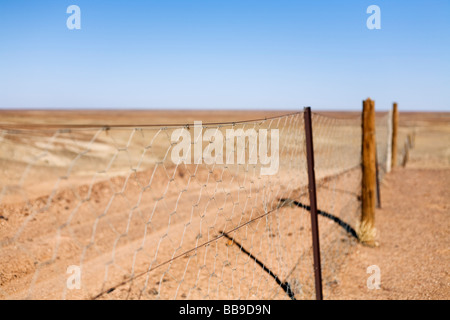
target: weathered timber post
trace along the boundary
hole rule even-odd
[[[362,125],[362,208],[361,221],[359,231],[359,237],[360,241],[368,245],[375,245],[375,230],[374,226],[375,220],[376,192],[376,154],[375,119],[375,102],[369,98],[363,102]]]

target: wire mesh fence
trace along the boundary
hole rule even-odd
[[[351,251],[356,242],[356,231],[360,219],[361,203],[361,181],[362,177],[361,160],[361,116],[350,119],[339,119],[313,114],[313,134],[315,146],[314,152],[317,183],[317,203],[319,211],[319,228],[321,252],[324,298],[339,284],[338,271],[344,260]]]
[[[376,142],[378,170],[379,180],[382,181],[386,173],[388,173],[391,167],[391,162],[392,154],[391,156],[392,144],[392,112],[385,112],[376,115]]]
[[[399,129],[397,133],[397,147],[395,151],[397,155],[395,159],[396,163],[392,163],[393,116],[392,111],[377,114],[376,119],[376,135],[377,157],[379,180],[382,181],[385,175],[390,171],[392,167],[401,166],[407,162],[408,152],[413,146],[413,138],[415,134],[415,130],[414,127],[410,128],[404,127]]]
[[[271,275],[242,250],[247,250],[260,260],[280,279],[286,280],[304,267],[310,267],[306,252],[309,247],[308,222],[296,209],[280,208],[279,199],[295,197],[306,181],[302,113],[255,122],[202,126],[196,138],[193,127],[110,128],[47,130],[4,130],[1,135],[2,155],[2,179],[0,206],[1,214],[6,219],[2,225],[0,245],[1,294],[3,298],[89,298],[202,299],[289,298]],[[195,157],[195,148],[205,153],[211,142],[206,135],[211,131],[224,133],[229,129],[259,132],[265,130],[270,135],[273,129],[279,130],[279,169],[276,175],[260,175],[263,166],[248,159],[250,152],[245,153],[246,161],[239,161],[236,142],[232,164],[223,161],[174,164],[171,155],[176,145],[176,130],[184,130],[194,137],[188,146]],[[81,268],[82,284],[79,290],[68,290],[67,283],[69,265]],[[299,277],[298,283],[291,281],[297,297],[311,295],[309,281]],[[246,138],[244,151],[255,146]],[[271,136],[266,139],[271,150]],[[224,146],[230,141],[225,137]]]
[[[230,123],[165,126],[80,128],[5,128],[0,131],[1,158],[0,189],[0,299],[312,299],[315,295],[303,112],[268,119]],[[339,119],[314,113],[312,117],[317,186],[324,297],[339,284],[339,268],[356,243],[361,206],[361,117]],[[387,159],[387,138],[380,135],[378,159]],[[276,173],[261,174],[275,163]],[[387,120],[382,118],[379,126],[386,127]],[[73,278],[71,273],[77,271],[81,277]],[[183,161],[174,161],[174,155],[180,156]]]

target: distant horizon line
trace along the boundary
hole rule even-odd
[[[260,112],[264,111],[271,112],[296,111],[302,111],[305,106],[298,108],[282,108],[278,109],[264,108],[66,108],[62,109],[56,108],[0,108],[0,112],[23,112],[21,111],[30,112],[37,111],[48,112],[52,111],[63,112],[68,112],[91,111],[95,112],[102,111],[122,111],[137,112],[148,111],[165,112],[170,111],[177,112],[184,111],[182,112],[215,111],[219,112],[224,111],[251,112]],[[318,108],[314,108],[312,105],[310,109],[322,112],[360,112],[362,109],[362,105],[360,109],[339,108],[332,109]],[[438,110],[440,109],[428,110],[404,109],[400,108],[399,108],[401,112],[424,113],[450,113],[450,107],[446,110]],[[392,109],[381,108],[375,111],[388,111]]]

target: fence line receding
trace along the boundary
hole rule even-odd
[[[303,112],[268,119],[231,123],[219,123],[203,125],[197,138],[194,125],[176,126],[69,128],[21,128],[5,127],[0,132],[0,299],[311,299],[316,298],[313,258],[304,118]],[[312,112],[317,202],[323,289],[325,298],[339,283],[339,268],[358,241],[356,231],[361,214],[361,118],[339,119]],[[173,137],[180,128],[194,136],[189,145],[192,157],[196,147],[206,151],[213,140],[205,132],[220,132],[226,146],[228,128],[242,132],[267,132],[268,150],[273,150],[271,136],[277,129],[279,161],[278,172],[273,175],[261,175],[262,163],[249,161],[250,149],[255,147],[248,138],[244,140],[245,162],[234,158],[234,163],[174,163],[171,155],[177,144]],[[379,161],[384,174],[388,157],[388,132],[377,144]],[[80,269],[80,288],[73,288],[74,281],[71,266]],[[237,157],[240,151],[233,148],[232,157]]]

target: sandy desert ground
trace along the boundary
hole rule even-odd
[[[401,114],[400,122],[403,127],[414,127],[417,133],[414,147],[411,151],[409,160],[405,167],[398,167],[386,176],[382,184],[381,192],[382,198],[382,207],[376,210],[376,224],[380,246],[376,248],[360,246],[346,260],[341,270],[339,284],[329,297],[335,299],[437,299],[448,300],[450,296],[450,276],[449,272],[450,260],[450,123],[448,114],[408,114]],[[377,290],[368,290],[366,283],[369,275],[366,271],[370,265],[379,265],[381,277],[381,288]]]
[[[0,116],[1,129],[0,142],[1,180],[0,211],[0,299],[289,299],[288,295],[258,263],[243,251],[249,251],[283,282],[288,282],[297,299],[311,299],[314,295],[309,212],[294,206],[281,206],[280,198],[294,199],[308,204],[302,115],[284,111],[271,112],[187,111],[76,111],[1,111]],[[427,225],[426,232],[439,232],[445,241],[433,244],[434,254],[425,257],[448,259],[448,199],[448,174],[450,166],[450,114],[428,114],[402,113],[400,119],[400,137],[399,160],[402,156],[406,134],[414,132],[415,140],[406,168],[398,168],[384,177],[382,189],[383,201],[379,222],[381,250],[387,250],[395,243],[405,241],[405,252],[416,252],[414,233],[384,233],[383,220],[383,210],[395,210],[395,224],[402,225],[407,208],[399,204],[397,211],[392,193],[417,180],[428,181],[427,190],[438,198],[436,223]],[[359,113],[322,112],[313,116],[317,174],[319,182],[318,207],[333,214],[356,228],[359,216],[360,156]],[[229,128],[280,129],[280,170],[276,176],[259,176],[260,165],[173,165],[167,156],[173,146],[170,137],[174,130],[194,121],[201,120],[211,128],[223,131]],[[320,224],[325,298],[358,298],[360,280],[348,275],[361,275],[361,270],[352,270],[364,262],[363,250],[369,256],[376,251],[363,247],[334,222],[321,216]],[[72,265],[81,267],[81,289],[67,289],[67,268]],[[433,287],[431,298],[448,298],[448,272],[438,277],[439,287]],[[379,113],[378,120],[380,158],[385,157],[385,113]],[[402,197],[402,204],[415,200],[421,198],[407,191]],[[405,289],[405,294],[391,295],[394,299],[416,297]],[[235,243],[222,235],[225,230]],[[439,175],[439,183],[429,185]],[[419,224],[409,223],[408,230]],[[388,251],[380,259],[390,257]]]

